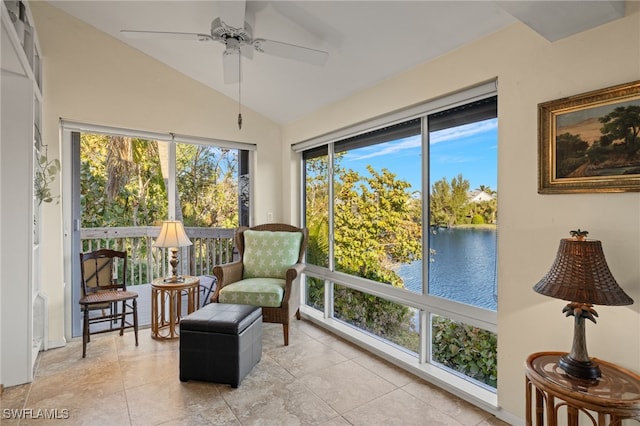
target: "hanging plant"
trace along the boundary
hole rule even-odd
[[[44,154],[40,154],[38,160],[35,172],[34,187],[35,198],[36,197],[39,205],[44,202],[49,203],[60,196],[52,197],[50,185],[54,180],[61,168],[59,159],[55,159],[49,160],[48,157],[46,147],[45,148]]]

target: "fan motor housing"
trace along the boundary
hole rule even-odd
[[[252,34],[251,27],[245,22],[245,28],[236,28],[229,26],[219,18],[217,18],[212,21],[211,28],[211,36],[215,39],[225,41],[229,39],[235,39],[241,44],[250,44],[252,41]]]

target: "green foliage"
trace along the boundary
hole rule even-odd
[[[237,151],[201,145],[177,144],[177,184],[183,221],[186,226],[201,227],[215,227],[234,228],[238,226],[238,185],[237,181],[238,161]]]
[[[416,204],[411,202],[410,183],[396,179],[394,174],[384,168],[380,173],[367,166],[370,176],[363,176],[351,170],[345,170],[338,177],[336,184],[337,190],[334,210],[335,224],[335,257],[338,270],[396,286],[402,286],[402,281],[393,270],[392,266],[399,263],[407,263],[421,258],[421,229],[420,222],[414,222]]]
[[[468,193],[470,185],[468,180],[464,179],[461,174],[449,181],[443,178],[433,184],[430,197],[430,225],[451,227],[457,224],[462,224],[467,223],[467,217],[469,212]]]
[[[83,134],[81,138],[81,199],[83,227],[156,225],[168,217],[167,182],[168,165],[161,164],[161,158],[167,159],[168,143],[114,136]],[[176,202],[185,226],[235,228],[238,224],[238,212],[237,151],[201,145],[177,144],[176,150],[177,196]]]
[[[316,309],[320,310],[324,310],[324,280],[318,278],[306,276],[306,289],[307,299],[306,303],[310,306]]]
[[[336,269],[342,272],[401,287],[403,282],[393,269],[394,265],[419,259],[421,255],[421,217],[419,200],[415,200],[409,192],[410,184],[396,179],[395,175],[384,169],[379,173],[368,166],[369,176],[363,176],[356,172],[336,166],[336,199],[334,203],[335,253]],[[394,341],[395,337],[410,329],[411,312],[408,308],[373,296],[336,285],[334,304],[336,317],[376,334]],[[307,160],[306,175],[306,217],[310,236],[306,262],[327,267],[329,250],[328,225],[328,178],[327,156],[315,159]],[[324,281],[308,279],[307,304],[316,307],[324,306]]]
[[[621,106],[615,108],[613,111],[598,120],[603,124],[601,131],[605,140],[613,141],[618,140],[622,141],[626,152],[630,155],[636,154],[640,146],[640,105],[630,105],[625,107]]]
[[[471,224],[484,224],[485,222],[484,218],[482,215],[478,214],[474,214],[471,220]]]
[[[432,319],[433,335],[432,342],[433,350],[432,357],[434,361],[490,386],[495,388],[497,384],[497,334],[472,326],[436,316]]]
[[[50,185],[55,179],[60,170],[60,163],[58,159],[49,160],[45,150],[45,154],[39,156],[35,172],[34,185],[34,192],[39,204],[43,202],[50,203],[59,196],[52,196]]]
[[[490,200],[472,203],[468,206],[471,219],[470,224],[495,224],[497,217],[497,199],[494,198]]]
[[[334,252],[336,269],[345,273],[401,287],[403,280],[393,271],[396,265],[419,259],[422,251],[422,201],[409,192],[410,185],[385,169],[378,171],[369,166],[367,177],[336,165],[334,212]],[[379,297],[335,284],[334,289],[334,316],[350,324],[415,352],[419,352],[419,339],[412,322],[413,314],[409,308]],[[434,360],[491,386],[496,386],[496,335],[485,331],[437,317],[434,321]],[[306,262],[327,267],[329,260],[328,193],[329,169],[326,156],[306,160],[306,220],[310,235]],[[495,223],[497,199],[475,203],[468,203],[469,182],[459,175],[449,182],[444,178],[433,185],[430,204],[432,223],[452,225],[471,222],[480,223]],[[324,280],[307,277],[307,304],[318,309],[324,309]],[[482,187],[487,194],[494,195],[490,188]],[[436,252],[430,251],[431,259]]]
[[[587,142],[582,139],[579,135],[575,135],[568,133],[564,133],[556,137],[556,154],[557,176],[568,176],[579,166],[584,162],[585,154],[589,146]]]
[[[83,134],[81,138],[81,168],[80,189],[82,217],[82,227],[150,226],[159,223],[167,217],[167,193],[160,166],[157,142],[100,135]]]
[[[342,286],[336,285],[334,289],[334,313],[335,317],[366,331],[417,352],[418,348],[418,335],[410,332],[412,326],[411,321],[412,315],[409,309],[401,305],[379,297]]]
[[[148,226],[158,225],[168,217],[168,143],[116,136],[82,134],[80,151],[80,198],[82,219],[81,226],[85,228],[100,227]],[[204,227],[214,226],[232,228],[238,225],[238,212],[237,151],[197,145],[177,144],[176,170],[177,174],[176,214],[187,226]],[[130,268],[134,274],[131,283],[150,282],[146,268],[147,256],[156,254],[147,244],[150,240],[140,239],[124,240],[119,243],[130,245],[118,249],[125,249],[132,255]],[[213,264],[225,247],[196,243],[193,248],[201,256],[207,256]],[[109,242],[104,241],[100,247],[109,246]]]
[[[590,145],[581,139],[580,135],[565,133],[557,136],[556,142],[557,162],[556,160],[557,175],[561,177],[597,174],[595,170],[600,169],[626,167],[628,173],[636,173],[628,166],[637,166],[640,162],[640,106],[635,105],[617,107],[599,119],[603,125],[600,130],[601,136]]]

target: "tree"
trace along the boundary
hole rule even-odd
[[[469,211],[468,206],[467,195],[470,185],[468,180],[465,180],[460,173],[458,176],[452,179],[450,184],[444,177],[432,185],[430,201],[430,225],[445,226],[450,227],[456,224],[465,223]]]
[[[205,227],[223,227],[232,228],[238,226],[238,183],[237,179],[238,159],[237,151],[201,145],[178,144],[177,149],[176,182],[181,204],[183,219],[186,226]]]
[[[402,286],[402,280],[394,271],[395,265],[421,258],[421,202],[408,191],[410,183],[400,180],[387,170],[377,171],[367,166],[368,175],[364,176],[354,171],[339,167],[339,155],[336,159],[335,175],[334,228],[335,242],[334,253],[337,270],[391,285]],[[368,294],[337,285],[335,289],[334,308],[336,317],[368,331],[417,350],[417,342],[406,343],[412,315],[408,308]],[[326,266],[328,259],[328,182],[329,178],[326,155],[306,161],[306,218],[310,236],[307,262]],[[321,281],[311,281],[308,286],[308,303],[313,306],[323,306],[323,286]]]
[[[375,171],[371,166],[366,166],[370,176],[364,177],[351,170],[345,171],[339,176],[339,187],[335,208],[335,251],[336,261],[345,272],[398,286],[402,286],[402,281],[390,267],[399,263],[406,263],[421,258],[421,224],[413,221],[415,214],[411,209],[416,207],[408,190],[411,186],[407,181],[397,180],[394,174],[385,169],[380,172]]]
[[[489,195],[493,195],[496,194],[496,191],[492,190],[489,186],[483,185],[479,185],[479,187],[475,189],[478,191],[484,192]]]
[[[598,120],[603,124],[601,132],[605,141],[612,141],[621,140],[626,148],[628,155],[636,154],[640,147],[640,140],[639,136],[640,130],[640,105],[631,105],[626,107],[620,106],[615,108],[613,111]]]
[[[326,155],[306,160],[305,187],[305,199],[306,225],[309,230],[309,238],[306,258],[309,263],[322,266],[328,266],[329,244],[329,230],[328,211],[329,207],[328,180],[328,157]]]
[[[83,227],[152,225],[166,218],[167,207],[166,198],[166,191],[159,165],[156,142],[112,136],[83,134],[81,138],[81,197],[82,223]]]
[[[564,133],[556,137],[556,161],[557,175],[564,177],[568,176],[581,165],[586,161],[585,157],[589,144],[580,137],[580,135],[576,135],[569,133]]]

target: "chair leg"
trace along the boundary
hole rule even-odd
[[[133,317],[134,325],[135,343],[137,347],[138,345],[138,321],[137,304],[137,300],[133,298]]]
[[[126,301],[123,301],[122,304],[121,322],[120,331],[120,336],[123,336],[125,324],[126,317],[125,319],[126,313]]]
[[[288,346],[289,342],[289,325],[287,324],[283,324],[284,343],[285,346]]]
[[[89,339],[89,309],[85,306],[84,312],[83,329],[83,352],[82,357],[85,358],[86,356],[86,346]]]

